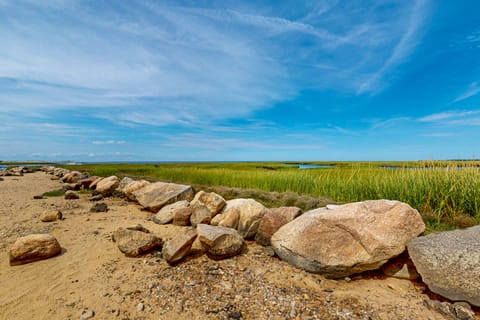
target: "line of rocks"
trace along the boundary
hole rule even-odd
[[[114,175],[106,178],[91,177],[86,173],[45,166],[42,170],[74,188],[87,188],[104,197],[119,196],[136,202],[154,214],[152,221],[159,224],[171,223],[181,226],[190,226],[187,231],[166,242],[139,225],[117,230],[113,237],[121,251],[128,256],[137,256],[161,247],[163,257],[168,263],[177,264],[192,252],[195,242],[200,243],[201,250],[213,259],[224,259],[242,252],[246,239],[254,239],[261,245],[270,246],[280,258],[301,269],[331,278],[340,278],[370,270],[382,268],[386,274],[409,279],[414,278],[417,270],[432,291],[454,301],[466,301],[475,306],[480,306],[480,287],[477,282],[480,277],[480,226],[449,232],[443,232],[418,238],[425,231],[425,226],[418,212],[407,204],[390,200],[373,200],[342,205],[332,205],[302,213],[299,208],[287,207],[269,209],[253,199],[237,199],[226,201],[219,194],[200,191],[195,194],[191,186],[161,182],[135,181],[130,178],[120,179]]]

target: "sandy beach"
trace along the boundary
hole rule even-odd
[[[211,260],[205,255],[197,254],[172,267],[162,259],[159,251],[137,258],[127,258],[118,250],[110,235],[119,227],[140,224],[166,241],[187,228],[170,225],[157,225],[151,221],[152,214],[134,203],[118,198],[107,198],[108,212],[98,213],[88,212],[92,204],[87,193],[77,200],[66,200],[62,197],[34,199],[35,195],[61,188],[61,182],[50,180],[50,176],[40,171],[20,177],[5,177],[0,186],[0,319],[10,320],[33,319],[79,319],[86,311],[93,311],[95,319],[450,319],[426,306],[425,301],[431,299],[425,293],[425,285],[411,281],[385,277],[380,271],[341,280],[331,280],[299,270],[269,254],[268,249],[250,241],[242,254],[232,258],[218,261]],[[49,233],[57,238],[62,248],[62,253],[56,257],[19,266],[9,266],[8,247],[19,237],[33,233]],[[39,218],[42,211],[57,209],[62,211],[64,219],[49,223],[41,222]]]

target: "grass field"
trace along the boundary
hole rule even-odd
[[[480,161],[419,161],[415,162],[316,162],[316,164],[333,164],[333,168],[299,170],[294,163],[255,163],[251,162],[233,163],[187,163],[165,164],[103,164],[66,166],[74,170],[85,170],[94,175],[106,176],[113,175],[186,183],[198,186],[218,187],[222,186],[257,190],[259,194],[263,192],[285,192],[330,199],[336,202],[350,202],[371,199],[390,199],[405,202],[420,211],[430,229],[440,230],[473,225],[480,222]]]

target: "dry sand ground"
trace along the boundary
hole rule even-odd
[[[176,266],[169,266],[156,252],[140,258],[126,258],[111,240],[111,234],[119,227],[140,223],[164,239],[171,238],[185,227],[157,225],[150,221],[151,213],[142,210],[136,204],[112,198],[106,200],[110,210],[105,213],[89,213],[92,204],[84,194],[80,200],[65,200],[61,197],[34,200],[33,196],[62,187],[59,181],[50,181],[50,176],[39,172],[19,177],[5,177],[0,184],[0,319],[16,320],[27,319],[79,319],[84,311],[93,310],[97,319],[240,319],[240,315],[245,319],[447,319],[425,306],[425,286],[419,283],[383,277],[379,272],[339,281],[327,280],[320,276],[301,271],[274,257],[269,256],[266,249],[251,242],[240,256],[215,262],[204,255],[193,256]],[[62,254],[50,259],[13,267],[8,262],[8,247],[18,236],[47,232],[55,236],[63,248]],[[61,209],[65,220],[48,223],[41,222],[38,217],[46,209]]]

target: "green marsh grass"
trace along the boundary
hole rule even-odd
[[[445,229],[474,224],[480,222],[480,161],[419,161],[417,162],[340,162],[335,163],[315,162],[319,164],[333,164],[334,168],[300,170],[294,166],[281,163],[195,163],[159,164],[110,164],[74,166],[68,168],[78,170],[87,170],[93,175],[105,176],[114,175],[167,181],[204,186],[221,186],[275,192],[286,192],[332,199],[337,202],[349,202],[373,199],[387,199],[398,200],[409,204],[420,212],[429,226],[434,229]],[[394,165],[395,169],[383,168]]]

